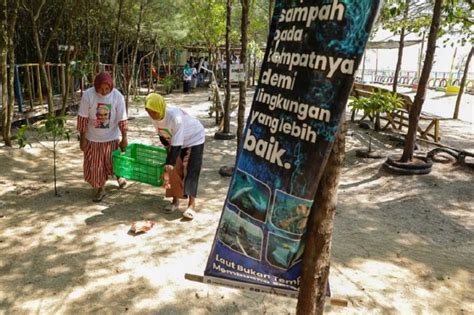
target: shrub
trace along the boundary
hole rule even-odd
[[[357,98],[355,97],[351,97],[351,103],[348,105],[354,110],[362,110],[364,114],[370,117],[374,117],[381,113],[392,113],[399,108],[403,107],[403,100],[397,93],[385,92],[379,89],[377,89],[374,94],[368,97],[363,97]],[[372,133],[373,132],[369,131],[369,140],[368,151],[371,152]]]

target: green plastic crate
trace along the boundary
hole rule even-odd
[[[161,186],[163,183],[162,176],[167,155],[166,148],[134,143],[127,146],[126,152],[121,152],[120,149],[113,151],[113,166],[114,174],[117,176],[136,181],[153,185],[154,186]]]

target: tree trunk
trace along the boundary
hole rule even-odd
[[[87,42],[87,47],[89,51],[92,51],[92,43],[91,39],[90,24],[90,16],[91,15],[87,14],[85,20],[86,24]],[[89,8],[90,6],[90,5],[89,1],[86,0],[86,7]]]
[[[64,69],[65,75],[65,87],[64,92],[62,96],[62,101],[61,116],[65,115],[68,106],[67,106],[69,98],[69,93],[71,89],[71,87],[74,83],[73,81],[74,79],[70,73],[70,69],[71,51],[68,51],[66,55],[65,66],[65,71]]]
[[[57,189],[57,171],[56,162],[57,154],[56,150],[57,144],[57,140],[55,136],[53,139],[53,172],[54,186],[55,196],[59,196]]]
[[[139,59],[138,70],[136,74],[135,81],[135,86],[139,88],[137,89],[140,89],[142,76],[141,77],[142,72],[141,72],[145,67],[145,59],[150,58],[154,53],[154,47],[151,51]],[[151,69],[150,67],[150,71],[151,73]]]
[[[6,125],[7,119],[8,99],[7,95],[8,91],[7,84],[7,52],[8,50],[7,45],[8,41],[7,34],[7,25],[8,21],[7,17],[7,0],[0,0],[0,13],[2,17],[0,27],[0,69],[2,89],[2,125],[3,139],[6,144],[7,139],[5,135]]]
[[[361,83],[364,84],[365,67],[366,53],[366,49],[363,54],[362,61],[361,79]]]
[[[269,29],[271,28],[273,13],[273,7],[275,0],[269,0],[268,3],[269,4],[268,11],[268,25]]]
[[[125,48],[127,47],[126,43],[123,43],[123,47],[121,52],[122,56],[121,72],[122,74],[121,87],[124,94],[127,94],[126,87],[128,71],[128,66],[126,69],[125,64]],[[126,97],[125,100],[126,102]]]
[[[226,20],[226,33],[225,38],[226,60],[226,88],[225,86],[226,93],[224,105],[224,120],[223,133],[230,133],[230,111],[231,93],[230,70],[231,61],[230,44],[231,24],[232,4],[232,0],[227,0],[226,13],[227,11]]]
[[[54,110],[54,99],[53,99],[51,83],[49,79],[46,67],[44,61],[40,61],[39,64],[41,72],[41,77],[46,86],[46,90],[48,103],[48,113],[52,114]]]
[[[417,129],[420,115],[425,98],[427,85],[432,67],[436,48],[437,35],[441,19],[441,15],[443,0],[436,0],[435,2],[427,45],[426,56],[413,105],[411,107],[409,115],[409,125],[407,134],[405,140],[405,144],[402,156],[400,161],[405,163],[412,160],[415,146]]]
[[[129,87],[129,82],[132,78],[131,71],[130,73],[131,66],[130,55],[128,51],[128,48],[129,44],[127,43],[128,44],[124,47],[127,47],[127,51],[125,56],[125,48],[122,52],[122,62],[123,80],[123,84],[122,82],[123,88],[125,101],[127,113],[128,113],[128,109],[129,95],[130,92]]]
[[[61,115],[62,117],[65,113],[67,108],[67,104],[69,96],[70,82],[71,82],[69,73],[70,61],[71,50],[69,48],[66,52],[66,58],[64,62],[64,70],[65,80],[64,84],[65,86],[63,90],[62,91],[62,98]],[[65,42],[68,47],[70,46],[70,33],[72,29],[72,17],[70,17],[68,22],[66,24],[66,29]]]
[[[154,60],[156,52],[157,38],[156,34],[153,41],[153,53],[151,54],[150,63],[150,71],[149,76],[148,89],[147,93],[150,93],[150,89],[153,87],[154,90],[153,83],[153,71],[152,71],[154,67]],[[159,68],[158,69],[159,71]]]
[[[137,28],[136,37],[132,53],[132,57],[130,62],[131,64],[131,69],[130,76],[127,82],[127,89],[126,108],[128,114],[129,102],[129,98],[133,81],[135,76],[134,77],[135,69],[135,65],[137,57],[138,47],[140,43],[140,34],[142,19],[144,11],[145,5],[145,0],[142,0],[140,4],[140,8],[138,20],[137,24]]]
[[[9,96],[7,109],[6,122],[3,126],[3,134],[5,145],[10,146],[12,145],[11,140],[11,126],[13,118],[14,113],[15,95],[14,89],[15,71],[15,47],[16,45],[14,40],[16,24],[18,15],[19,3],[18,1],[14,1],[14,5],[12,9],[11,15],[8,20],[7,42],[8,52],[9,65],[8,82],[8,94]]]
[[[247,33],[249,21],[249,0],[241,0],[242,11],[241,20],[241,52],[240,61],[244,68],[244,73],[248,76],[247,57],[247,49],[248,37]],[[245,123],[246,94],[246,85],[247,79],[245,78],[239,82],[239,99],[238,114],[237,137],[237,158],[238,160],[239,149],[243,139],[243,131]]]
[[[422,35],[422,39],[421,43],[420,52],[418,58],[417,70],[416,79],[419,80],[420,76],[421,69],[422,65],[423,57],[423,52],[425,40],[425,31],[423,31]]]
[[[398,57],[395,71],[394,76],[392,90],[393,92],[397,92],[398,79],[401,68],[402,63],[404,46],[405,32],[406,31],[405,27],[402,27],[400,35],[398,54]],[[410,3],[410,0],[406,0],[404,13],[403,18],[403,20],[406,20],[408,16],[408,12]]]
[[[45,84],[46,88],[48,104],[48,113],[52,114],[54,106],[52,92],[51,87],[46,68],[43,54],[39,37],[39,32],[35,18],[30,14],[32,24],[32,28],[34,41],[37,53],[38,60],[41,76],[41,81]]]
[[[167,76],[170,75],[171,75],[171,47],[168,45],[166,49],[167,49],[167,60],[168,62],[166,66],[164,62],[164,64],[166,71]]]
[[[65,6],[61,6],[59,14],[56,18],[56,21],[53,30],[51,31],[44,47],[42,50],[39,34],[37,22],[39,20],[42,9],[46,2],[45,0],[42,0],[40,4],[36,9],[34,13],[30,7],[26,6],[24,1],[21,3],[30,16],[33,35],[33,38],[36,48],[39,66],[41,71],[41,77],[46,87],[47,92],[48,106],[48,112],[52,115],[54,107],[54,102],[52,88],[47,69],[45,64],[48,51],[50,46],[58,31],[65,10]]]
[[[468,76],[470,62],[472,58],[474,47],[471,47],[471,49],[469,53],[467,58],[463,75],[462,80],[461,78],[460,88],[456,101],[455,108],[453,116],[453,119],[458,119],[459,112],[462,96],[465,86],[466,81]]]
[[[96,73],[98,73],[102,71],[100,68],[101,60],[101,35],[99,25],[97,25],[96,35],[97,33],[96,40],[96,45],[97,53],[96,51],[97,59],[97,63]]]
[[[112,76],[114,85],[115,87],[116,81],[116,76],[117,58],[118,54],[117,51],[117,47],[119,38],[119,34],[121,19],[122,12],[123,10],[123,6],[124,0],[119,0],[119,7],[117,17],[117,21],[115,26],[115,30],[114,37],[112,45]]]
[[[253,62],[252,80],[252,87],[256,86],[255,85],[256,68],[257,60],[257,56],[256,52],[254,52],[253,57],[254,57]]]
[[[399,43],[398,56],[396,67],[393,79],[392,88],[392,92],[397,92],[397,88],[399,75],[401,68],[402,61],[403,57],[404,44],[405,30],[404,26],[401,30]]]
[[[300,315],[319,314],[323,314],[325,300],[329,273],[334,218],[337,201],[337,193],[340,175],[341,175],[345,154],[345,141],[346,127],[345,123],[341,120],[341,127],[338,133],[315,196],[313,205],[308,219],[307,226],[305,250],[303,255],[301,280],[296,314]]]

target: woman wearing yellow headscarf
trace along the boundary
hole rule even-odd
[[[156,93],[150,93],[145,100],[145,109],[151,118],[163,144],[168,148],[168,152],[165,167],[165,173],[164,177],[166,192],[166,197],[173,197],[172,202],[166,209],[169,214],[179,209],[179,199],[188,197],[188,204],[187,208],[183,213],[184,218],[192,220],[195,215],[195,199],[197,195],[198,184],[202,161],[205,137],[205,130],[201,123],[195,118],[189,115],[181,109],[168,106],[162,96]],[[180,158],[183,163],[176,163]]]

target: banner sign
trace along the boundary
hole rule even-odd
[[[295,293],[299,288],[301,265],[307,220],[319,182],[341,121],[357,68],[359,64],[380,4],[380,0],[299,0],[277,1],[261,74],[245,130],[244,139],[225,203],[205,272],[204,281],[240,287],[239,282],[249,283],[260,291],[267,287],[269,291],[291,290]]]
[[[230,82],[238,82],[245,81],[246,77],[245,74],[244,65],[242,64],[231,64],[230,67]]]

